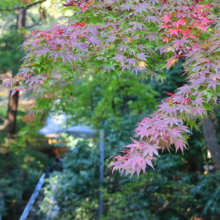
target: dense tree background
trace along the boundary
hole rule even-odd
[[[117,153],[118,145],[122,146],[129,143],[130,131],[134,129],[134,124],[152,111],[156,103],[167,96],[163,91],[174,92],[178,85],[184,82],[184,78],[180,78],[182,71],[179,64],[168,72],[171,80],[159,84],[153,81],[133,81],[134,75],[126,73],[116,80],[107,81],[102,78],[95,77],[85,78],[74,87],[66,86],[75,101],[69,100],[66,91],[59,93],[60,101],[55,107],[71,115],[70,120],[76,123],[92,124],[97,128],[105,128],[105,159],[106,159],[104,188],[105,214],[102,219],[190,219],[194,217],[200,219],[215,219],[219,217],[219,172],[206,170],[208,165],[214,165],[212,159],[207,158],[207,150],[202,131],[195,131],[189,142],[189,149],[183,156],[180,152],[176,154],[163,153],[157,163],[155,171],[150,168],[139,177],[132,178],[121,176],[115,171],[113,175],[107,167],[110,163],[109,157]],[[45,188],[45,198],[40,206],[43,213],[50,213],[53,209],[50,201],[56,201],[55,205],[61,208],[56,219],[97,219],[98,191],[99,186],[98,179],[98,143],[79,140],[74,149],[64,157],[62,173],[55,172]]]
[[[168,78],[163,83],[148,79],[130,72],[126,72],[115,78],[100,77],[92,74],[80,76],[60,90],[59,85],[52,87],[46,101],[38,101],[39,108],[47,106],[47,110],[32,117],[26,117],[28,107],[34,98],[29,94],[20,94],[16,123],[16,132],[12,139],[7,137],[7,127],[3,127],[0,133],[0,184],[1,188],[0,197],[0,212],[4,220],[15,220],[19,218],[43,171],[48,172],[54,169],[59,170],[52,173],[46,183],[42,192],[43,200],[36,204],[32,211],[32,219],[52,219],[67,220],[74,219],[87,220],[98,219],[98,200],[99,180],[98,169],[99,161],[98,142],[97,138],[86,140],[78,139],[76,140],[67,135],[62,138],[63,142],[62,147],[68,148],[69,152],[59,156],[63,158],[62,169],[56,167],[51,148],[60,147],[60,142],[54,140],[50,146],[46,137],[39,135],[37,131],[44,126],[48,113],[64,113],[68,116],[67,127],[78,124],[89,125],[96,129],[105,129],[105,177],[103,190],[104,202],[104,213],[103,220],[117,219],[123,220],[168,219],[172,220],[183,219],[220,219],[220,172],[216,170],[212,158],[208,157],[207,148],[203,133],[201,121],[199,131],[194,131],[189,141],[189,151],[185,151],[184,156],[179,152],[175,154],[163,153],[155,166],[155,170],[148,168],[145,174],[141,174],[139,178],[136,176],[131,179],[119,174],[116,170],[112,175],[112,170],[107,167],[112,163],[110,157],[118,152],[120,147],[130,143],[131,131],[135,129],[135,123],[150,114],[158,103],[167,97],[166,92],[173,92],[184,83],[184,76],[180,77],[183,72],[180,61],[167,72]],[[16,73],[20,65],[20,60],[24,55],[18,47],[33,29],[47,28],[55,20],[56,8],[55,3],[46,8],[41,2],[29,9],[26,19],[26,26],[18,31],[16,27],[17,22],[16,17],[18,13],[17,8],[2,6],[1,17],[0,56],[0,72],[3,76]],[[1,91],[0,119],[3,126],[7,117],[8,101],[9,94]],[[220,143],[219,114],[219,105],[212,107],[216,110],[210,115],[215,129],[218,143]],[[52,217],[52,211],[59,207],[59,211]]]

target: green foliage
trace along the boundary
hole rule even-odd
[[[118,147],[129,143],[130,131],[134,129],[134,124],[155,109],[156,100],[167,97],[164,93],[159,99],[157,94],[166,91],[173,92],[183,83],[179,76],[183,71],[180,67],[180,62],[169,71],[162,70],[166,61],[156,53],[147,60],[152,72],[158,69],[158,79],[163,80],[167,75],[173,80],[168,80],[156,87],[153,83],[145,81],[137,81],[134,74],[128,72],[120,76],[120,71],[109,71],[114,78],[108,79],[109,73],[105,72],[102,78],[96,75],[102,67],[108,68],[112,65],[116,70],[119,66],[117,62],[110,59],[117,52],[118,40],[114,44],[109,42],[109,47],[100,52],[97,57],[91,55],[87,63],[94,72],[93,76],[75,76],[79,73],[73,72],[69,63],[62,65],[62,59],[58,57],[58,63],[48,59],[48,55],[40,56],[38,60],[34,59],[35,73],[39,73],[56,68],[63,72],[62,79],[69,83],[61,85],[60,81],[52,86],[53,81],[49,79],[40,86],[43,91],[47,88],[47,96],[42,99],[37,99],[37,108],[50,110],[54,112],[65,112],[69,117],[69,124],[89,124],[96,128],[105,128],[105,172],[104,193],[105,213],[102,220],[119,219],[133,220],[146,219],[189,219],[196,215],[201,215],[210,219],[215,219],[219,210],[218,206],[219,200],[219,174],[198,175],[197,173],[202,173],[206,149],[202,148],[204,141],[198,132],[190,142],[190,152],[186,152],[184,158],[181,154],[171,155],[164,153],[156,164],[157,170],[147,169],[147,173],[138,178],[129,179],[116,173],[112,175],[111,170],[106,167],[111,163],[109,157],[118,152]],[[57,205],[60,209],[56,218],[60,220],[77,219],[84,220],[97,219],[98,202],[97,198],[99,185],[98,176],[98,157],[97,142],[91,143],[80,141],[71,152],[67,154],[63,162],[64,173],[54,172],[45,190],[45,198],[41,206],[42,211],[47,214],[49,220],[51,212]],[[33,150],[33,146],[40,145],[39,141],[40,137],[34,133],[42,126],[42,122],[45,118],[38,115],[34,123],[26,127],[21,120],[19,126],[23,127],[18,133],[16,142],[10,144],[10,153],[8,159],[2,167],[4,171],[8,171],[2,179],[0,185],[5,188],[4,200],[10,203],[14,197],[19,201],[20,191],[25,192],[32,188],[36,181],[40,171],[47,162],[47,158]],[[92,13],[89,8],[80,18],[81,23],[85,18],[88,22],[95,24],[102,23],[101,15]],[[146,40],[142,43],[151,51],[155,46]],[[108,11],[107,19],[117,20],[112,11]],[[135,51],[135,44],[129,43],[131,53]],[[149,23],[149,29],[154,30],[156,25]],[[52,101],[59,98],[59,103],[53,105]],[[121,23],[122,28],[127,28],[127,23]],[[20,179],[19,177],[27,174],[28,178]],[[98,60],[107,58],[109,62]],[[77,9],[74,16],[78,18]],[[142,80],[147,77],[139,75]],[[136,30],[137,35],[141,31]],[[77,60],[75,64],[81,64]],[[45,59],[49,63],[44,63]],[[88,74],[91,69],[87,69]],[[206,106],[207,110],[211,106]]]
[[[203,215],[208,217],[213,214],[219,217],[220,217],[219,207],[220,199],[220,188],[219,184],[220,180],[220,172],[216,171],[215,173],[212,173],[208,175],[203,175],[199,176],[199,184],[192,189],[192,193],[197,199],[197,205],[199,208]]]
[[[27,118],[27,109],[23,109],[27,107],[26,100],[30,98],[30,94],[24,94],[19,101],[19,105],[16,122],[16,130],[17,132],[14,139],[9,141],[7,138],[7,129],[0,131],[0,185],[1,189],[0,196],[0,215],[3,215],[3,220],[15,220],[19,219],[24,209],[38,182],[42,172],[47,172],[53,161],[44,153],[42,153],[43,149],[48,147],[47,140],[44,136],[39,135],[38,130],[43,127],[47,115],[45,110],[42,114],[38,114],[34,117]],[[0,18],[1,22],[0,27],[1,31],[0,42],[0,75],[7,73],[4,77],[10,77],[10,73],[16,75],[22,62],[21,59],[25,56],[25,52],[21,50],[21,46],[29,31],[24,29],[16,30],[19,10],[20,6],[26,6],[39,1],[37,0],[3,0],[0,5]],[[39,21],[39,14],[38,12],[40,4],[35,4],[37,5],[26,12],[26,27],[34,25],[34,20]],[[7,118],[7,100],[9,97],[7,92],[5,96],[1,90],[1,95],[0,99],[1,103],[0,110],[0,124],[3,125],[5,118]],[[54,17],[48,15],[48,20],[50,20],[45,26],[54,21]],[[42,24],[38,22],[38,28]]]
[[[66,90],[58,92],[54,97],[59,96],[60,101],[55,104],[54,112],[60,110],[68,113],[70,122],[92,124],[101,127],[105,130],[105,177],[103,190],[104,206],[104,215],[101,220],[119,219],[117,220],[132,220],[147,219],[151,220],[174,219],[189,219],[193,216],[203,216],[214,220],[217,215],[217,206],[219,199],[218,192],[218,188],[210,187],[219,183],[218,177],[214,178],[214,174],[203,175],[203,166],[206,160],[206,150],[204,140],[200,132],[195,132],[189,141],[189,146],[190,150],[185,152],[184,158],[180,153],[175,154],[171,154],[164,152],[156,164],[156,171],[151,170],[151,168],[147,169],[147,173],[140,176],[141,178],[120,176],[118,172],[112,173],[108,166],[111,162],[110,157],[118,152],[118,146],[124,146],[130,142],[131,130],[134,130],[135,123],[150,113],[153,109],[153,102],[155,102],[157,95],[151,88],[147,81],[135,82],[134,86],[139,93],[138,97],[132,96],[133,92],[132,82],[129,84],[132,74],[127,77],[122,76],[113,80],[106,81],[97,77],[81,78],[73,88],[71,84],[66,86]],[[59,219],[63,220],[74,219],[92,220],[98,218],[98,191],[99,187],[98,170],[98,161],[99,157],[98,148],[98,144],[95,139],[93,143],[85,141],[77,143],[73,151],[67,154],[63,161],[63,165],[64,169],[63,173],[55,172],[49,180],[49,184],[45,190],[45,197],[41,206],[42,213],[50,213],[56,206],[60,208],[55,219]],[[154,87],[154,83],[150,84],[155,88],[161,91],[166,91],[173,92],[176,88],[176,83],[173,79],[173,86],[167,85],[166,81],[159,87]],[[138,103],[144,103],[145,109],[138,108],[138,104],[133,108],[128,104],[131,99]],[[119,106],[115,111],[111,102],[115,96]],[[172,70],[176,74],[181,73],[181,69],[172,69],[168,73],[172,78]],[[206,203],[210,205],[214,200],[214,209],[206,208]],[[124,96],[126,102],[125,110],[121,104]],[[147,90],[148,100],[143,99]],[[202,186],[203,194],[199,195],[199,190]],[[71,94],[74,100],[68,100]],[[207,184],[211,184],[207,191],[206,189]],[[123,86],[122,91],[119,86]],[[162,98],[166,97],[165,93]],[[125,85],[129,85],[128,89]],[[201,173],[200,177],[197,173]],[[50,215],[46,216],[50,219]],[[202,200],[199,199],[203,196]]]
[[[13,10],[17,9],[22,6],[25,7],[27,7],[29,5],[39,1],[40,0],[4,0],[3,2],[2,0],[0,7],[1,11],[5,12],[12,13]]]
[[[47,155],[40,152],[41,148],[45,147],[46,140],[35,132],[40,128],[42,128],[43,123],[41,119],[43,117],[40,115],[35,116],[35,121],[25,122],[25,118],[27,120],[26,114],[23,109],[19,109],[17,117],[17,128],[19,131],[16,136],[14,140],[9,141],[6,137],[6,132],[1,130],[0,135],[0,171],[1,175],[0,180],[0,187],[3,189],[0,194],[3,207],[3,209],[0,209],[0,213],[7,219],[9,216],[10,220],[15,220],[19,218],[37,183],[43,171],[46,171],[46,166],[50,164],[51,162]]]
[[[41,205],[41,209],[46,213],[50,213],[51,209],[51,205],[48,204],[55,201],[57,202],[53,204],[58,205],[62,211],[60,213],[58,219],[62,220],[75,219],[96,219],[95,216],[97,216],[97,194],[99,185],[98,176],[98,167],[99,161],[97,148],[93,145],[88,146],[87,142],[83,141],[82,142],[78,142],[77,146],[71,152],[67,154],[63,162],[64,171],[61,175],[59,172],[55,172],[45,190],[47,196],[44,200]],[[88,161],[88,154],[90,159]]]
[[[4,73],[5,72],[10,70],[15,76],[18,72],[18,70],[21,64],[21,60],[24,56],[25,55],[24,51],[19,51],[19,48],[22,43],[24,40],[24,36],[22,35],[18,32],[12,31],[13,32],[4,33],[0,38],[0,55],[1,59],[0,60],[0,67],[1,67],[0,71]]]
[[[71,84],[67,84],[65,88],[61,90],[57,85],[56,89],[57,93],[53,95],[53,99],[59,98],[59,102],[54,105],[53,111],[55,112],[59,110],[71,115],[70,122],[74,121],[76,123],[85,123],[96,127],[100,127],[100,123],[103,123],[107,120],[113,120],[112,126],[117,126],[123,119],[123,115],[133,115],[146,113],[146,111],[151,112],[155,108],[157,92],[152,89],[150,85],[143,81],[138,81],[134,80],[135,74],[128,72],[115,77],[108,79],[104,77],[94,76],[87,77],[75,80],[74,86]],[[42,102],[46,103],[46,99]]]
[[[159,99],[164,98],[169,96],[164,92],[168,92],[173,93],[177,92],[177,88],[178,88],[184,84],[185,84],[186,77],[183,73],[182,61],[179,58],[179,60],[174,66],[169,69],[169,71],[166,70],[165,73],[166,78],[162,81],[157,80],[157,82],[155,79],[151,80],[150,79],[148,80],[149,84],[151,84],[153,89],[155,90],[160,94]]]
[[[111,121],[105,122],[106,137],[105,142],[105,156],[106,160],[105,169],[105,177],[103,193],[104,203],[104,216],[100,219],[105,220],[115,219],[118,220],[132,220],[147,219],[151,220],[174,219],[189,219],[193,216],[199,216],[208,217],[207,219],[213,220],[218,216],[219,190],[219,173],[203,175],[198,176],[192,168],[194,157],[198,161],[198,155],[201,150],[201,145],[195,147],[183,157],[181,154],[171,155],[164,153],[158,161],[156,167],[156,171],[148,169],[146,174],[141,175],[140,178],[134,177],[131,180],[129,177],[119,176],[118,172],[112,173],[107,167],[110,161],[108,157],[118,150],[116,144],[120,139],[121,143],[130,143],[126,135],[132,127],[132,119],[123,120],[119,129],[111,129]],[[67,220],[70,219],[90,220],[98,218],[98,202],[97,198],[99,186],[98,175],[98,158],[97,143],[92,144],[86,141],[79,141],[71,152],[66,154],[63,164],[64,169],[63,173],[55,172],[49,180],[49,184],[45,190],[45,197],[41,205],[42,212],[49,213],[55,209],[55,205],[60,208],[55,219]],[[138,120],[137,115],[133,120]],[[122,127],[126,128],[122,132]],[[199,137],[193,137],[194,140]]]

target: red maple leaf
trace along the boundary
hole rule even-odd
[[[165,42],[167,43],[172,39],[165,36],[161,37],[163,38],[162,42]]]
[[[78,23],[75,25],[78,25],[82,27],[84,27],[86,25],[86,21],[82,23]]]
[[[190,34],[190,30],[187,28],[181,30],[181,34],[186,37],[187,36]]]
[[[171,96],[174,96],[174,94],[169,92],[163,92]]]
[[[180,29],[178,28],[173,28],[175,29],[171,29],[167,30],[170,32],[170,35],[174,35],[178,36]]]

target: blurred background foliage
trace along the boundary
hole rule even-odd
[[[105,163],[104,200],[105,214],[102,219],[176,219],[219,219],[219,213],[219,171],[211,172],[204,169],[207,165],[213,165],[212,159],[207,159],[207,150],[203,135],[200,131],[194,131],[189,141],[189,151],[184,152],[184,157],[179,151],[177,154],[164,152],[155,165],[155,171],[148,167],[147,172],[139,177],[129,178],[119,174],[116,170],[113,174],[108,167],[111,161],[110,157],[119,152],[119,146],[124,146],[130,142],[131,131],[135,129],[135,124],[154,110],[157,101],[161,101],[166,95],[163,91],[174,92],[184,80],[180,81],[181,69],[179,64],[168,72],[169,79],[162,84],[147,80],[143,81],[134,81],[132,73],[126,73],[117,79],[107,81],[103,78],[87,77],[76,84],[65,87],[71,94],[74,100],[69,100],[69,96],[64,90],[59,93],[60,102],[55,105],[54,112],[61,110],[70,115],[69,121],[83,124],[92,125],[96,128],[105,128]],[[98,181],[98,144],[96,140],[90,143],[89,141],[78,140],[72,144],[73,150],[64,157],[63,164],[63,173],[55,172],[48,181],[49,185],[45,186],[45,197],[40,206],[42,213],[52,213],[56,207],[60,208],[55,219],[97,219],[98,195],[99,186]],[[112,103],[117,96],[117,107]],[[52,218],[49,214],[48,219]],[[129,104],[132,99],[132,105]]]
[[[175,92],[177,88],[184,83],[184,78],[180,60],[176,66],[167,72],[167,79],[162,82],[148,79],[141,75],[137,76],[130,72],[125,72],[115,78],[109,78],[97,76],[90,73],[76,78],[62,88],[58,85],[51,86],[51,92],[43,99],[36,98],[28,94],[20,94],[18,110],[16,121],[16,133],[13,139],[7,139],[7,129],[1,129],[0,134],[0,211],[3,220],[17,220],[24,209],[42,173],[46,171],[48,178],[42,192],[42,197],[33,208],[31,219],[84,220],[98,220],[98,205],[99,177],[98,168],[99,162],[98,139],[74,139],[67,135],[63,136],[62,142],[51,140],[37,132],[45,125],[48,114],[66,114],[68,119],[66,123],[67,127],[79,124],[88,125],[96,129],[105,129],[105,168],[103,188],[104,208],[104,214],[101,220],[176,220],[180,219],[205,220],[220,219],[220,175],[208,153],[201,126],[200,131],[194,131],[189,141],[189,151],[185,151],[183,156],[179,151],[177,154],[164,152],[156,163],[155,170],[147,168],[146,173],[130,178],[120,174],[116,170],[112,175],[112,170],[108,167],[112,161],[110,157],[118,153],[124,145],[129,143],[137,122],[153,112],[160,101],[167,97],[166,92]],[[21,59],[25,54],[18,48],[31,31],[35,29],[43,29],[50,26],[60,15],[60,5],[58,1],[43,1],[27,9],[26,22],[26,27],[20,30],[16,29],[18,10],[21,5],[25,7],[38,1],[27,1],[26,3],[16,0],[16,5],[14,1],[4,2],[0,8],[0,71],[1,77],[17,73]],[[3,124],[7,116],[9,93],[0,91],[0,124]],[[220,105],[216,105],[212,119],[215,124],[217,140],[220,144],[219,113]],[[39,109],[47,109],[33,116],[27,117],[27,109],[35,101]],[[53,153],[61,146],[69,151],[64,154]],[[62,165],[55,163],[58,156],[62,161]]]

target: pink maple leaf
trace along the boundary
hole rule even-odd
[[[178,28],[173,28],[175,29],[171,29],[167,30],[170,32],[170,35],[174,35],[178,36],[180,29]]]
[[[183,112],[187,112],[188,110],[188,106],[187,105],[179,104],[176,106],[178,110],[182,113]]]
[[[179,148],[182,152],[183,153],[185,147],[187,149],[185,142],[181,139],[177,139],[179,140],[174,140],[174,144],[176,149],[176,153],[177,152]]]
[[[177,125],[182,122],[181,121],[179,118],[175,117],[167,117],[163,120],[167,123],[165,124],[170,124],[171,128],[174,124]]]
[[[203,17],[205,18],[202,18],[201,23],[207,24],[215,22],[213,20],[206,18],[208,17]]]
[[[185,25],[186,23],[186,21],[182,18],[180,19],[176,22],[173,22],[173,23],[177,28],[181,25]]]
[[[192,101],[194,105],[195,104],[197,108],[200,104],[200,107],[204,101],[203,100],[203,96],[202,98],[200,93],[196,98],[196,99]]]
[[[155,155],[159,156],[158,151],[159,150],[156,150],[161,148],[155,145],[151,145],[147,143],[144,143],[144,144],[143,159],[146,155],[150,155],[148,156],[153,157],[153,154],[157,154]]]
[[[163,102],[160,106],[159,104],[160,110],[161,111],[165,112],[165,114],[167,114],[171,116],[172,116],[173,113],[176,114],[176,107],[170,106],[169,103],[167,103]]]
[[[163,28],[167,30],[170,26],[171,28],[171,25],[164,23],[161,25],[161,28]]]
[[[176,39],[172,42],[174,42],[174,46],[178,47],[181,46],[183,47],[185,43],[188,43],[189,42],[186,37],[182,37],[181,39]]]
[[[162,21],[166,22],[167,23],[172,21],[170,18],[172,17],[169,15],[164,15],[162,19]]]

